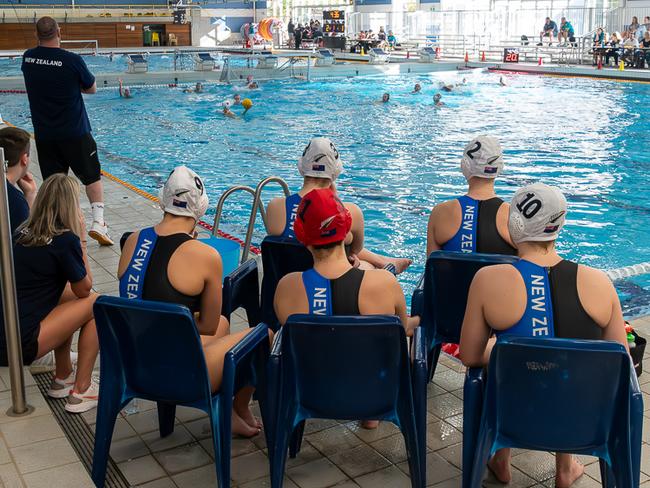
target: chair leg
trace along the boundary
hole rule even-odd
[[[635,484],[635,477],[633,473],[633,469],[630,448],[626,443],[622,443],[610,450],[612,464],[611,469],[615,478],[615,486],[623,488],[623,487],[638,488],[639,484]],[[609,479],[607,481],[609,485]]]
[[[605,488],[615,488],[615,478],[610,466],[604,459],[600,458],[599,461],[599,466],[600,470],[602,487]]]
[[[464,412],[463,421],[462,472],[462,488],[469,488],[471,481],[471,474],[476,448],[477,439],[479,434],[481,415],[482,415],[484,386],[482,378],[470,377],[465,378],[463,408]]]
[[[488,462],[493,439],[487,430],[482,427],[479,431],[479,435],[477,439],[473,465],[472,465],[471,470],[470,483],[468,488],[481,488],[483,476]],[[467,467],[463,466],[463,470],[468,469]]]
[[[291,421],[288,417],[284,423],[278,422],[274,431],[275,439],[273,449],[274,453],[272,458],[271,467],[271,488],[282,488],[287,456],[287,450],[289,446],[290,439],[293,429],[290,427]]]
[[[303,420],[296,426],[292,433],[289,444],[289,456],[291,459],[295,458],[300,451],[304,432],[305,425],[305,421]]]
[[[97,488],[103,488],[105,482],[107,465],[114,427],[121,408],[119,402],[119,398],[110,398],[108,394],[100,397],[96,419],[95,439],[94,446],[92,472],[92,479]]]
[[[429,376],[429,383],[431,382],[434,376],[441,350],[442,344],[438,343],[439,344],[434,344],[433,348],[429,352],[428,358]]]
[[[424,488],[426,484],[426,446],[420,446],[418,441],[417,428],[413,413],[408,411],[398,411],[399,420],[407,451],[411,483],[412,488]]]
[[[175,415],[176,409],[176,405],[161,402],[157,402],[158,417],[159,423],[159,430],[161,438],[166,437],[173,433],[174,429]]]

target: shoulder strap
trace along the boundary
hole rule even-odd
[[[285,227],[284,231],[282,235],[284,237],[295,238],[295,234],[293,229],[293,225],[295,221],[297,215],[297,211],[301,201],[302,197],[297,193],[290,196],[285,199],[286,216],[285,223]]]
[[[309,314],[332,316],[332,297],[330,281],[319,274],[314,268],[302,273],[302,277],[309,304]]]
[[[461,207],[461,221],[459,229],[452,239],[443,245],[443,250],[471,253],[476,252],[477,240],[477,227],[479,206],[477,201],[465,194],[457,199]]]
[[[547,269],[522,259],[513,264],[522,276],[526,288],[527,298],[526,308],[524,314],[517,324],[505,331],[497,332],[497,336],[504,335],[511,335],[527,337],[555,337],[552,299]]]
[[[149,264],[152,252],[158,237],[153,227],[149,227],[140,231],[134,251],[126,271],[119,281],[120,297],[132,299],[142,299],[145,277]]]

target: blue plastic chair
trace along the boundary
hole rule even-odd
[[[447,251],[433,251],[427,260],[423,277],[412,296],[411,315],[421,316],[420,327],[424,332],[424,340],[428,347],[429,381],[433,378],[443,343],[459,344],[461,328],[466,308],[468,292],[473,278],[478,270],[488,265],[514,263],[519,259],[514,256],[474,253],[463,253]]]
[[[409,359],[405,332],[399,319],[394,316],[336,316],[292,315],[277,336],[269,362],[269,391],[276,394],[268,399],[273,425],[269,447],[271,462],[271,487],[278,488],[282,486],[287,451],[292,435],[295,453],[299,450],[304,420],[312,418],[347,420],[372,419],[391,421],[400,428],[405,438],[413,487],[425,487],[426,360],[419,330],[414,337],[414,362]],[[422,384],[412,384],[416,379]]]
[[[261,299],[262,319],[272,330],[277,331],[280,325],[274,311],[273,302],[277,285],[281,278],[292,272],[303,272],[313,267],[313,259],[308,249],[295,239],[272,236],[268,236],[261,242],[262,259],[264,274],[262,281],[262,290]]]
[[[241,307],[246,311],[248,322],[252,328],[261,322],[261,312],[259,298],[259,276],[257,262],[253,259],[249,259],[224,278],[223,282],[222,297],[222,314],[229,320],[233,312],[237,309]]]
[[[560,339],[516,338],[501,339],[492,350],[473,464],[464,466],[463,477],[470,476],[468,484],[464,481],[463,486],[480,488],[487,461],[496,450],[510,447],[596,456],[601,459],[601,473],[611,470],[617,486],[623,488],[638,488],[640,475],[641,443],[643,420],[643,400],[631,359],[623,346],[613,342]],[[468,415],[469,402],[475,403],[475,399],[465,398],[464,413]],[[474,382],[478,377],[475,371],[467,377]],[[603,486],[611,486],[611,480],[603,479]]]
[[[208,413],[212,428],[218,484],[220,488],[230,487],[231,413],[234,394],[242,387],[261,383],[269,348],[267,325],[260,324],[225,355],[222,384],[218,393],[212,393],[199,335],[192,316],[186,306],[150,301],[132,300],[101,295],[93,306],[100,346],[101,377],[94,450],[92,477],[97,487],[104,486],[107,462],[115,421],[122,408],[135,397],[157,402],[161,438],[173,433],[176,405],[199,408]]]

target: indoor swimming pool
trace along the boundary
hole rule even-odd
[[[208,84],[202,94],[185,94],[178,88],[134,88],[134,99],[120,99],[116,89],[104,90],[85,99],[105,171],[154,194],[174,166],[185,163],[205,178],[213,207],[206,219],[211,224],[218,196],[235,183],[255,186],[264,176],[282,176],[295,191],[302,182],[295,165],[309,139],[317,134],[330,137],[338,147],[345,169],[336,185],[344,201],[356,202],[366,213],[366,246],[374,251],[414,259],[414,264],[399,279],[409,296],[424,267],[427,219],[432,205],[463,194],[467,185],[458,167],[464,145],[479,133],[498,136],[505,150],[506,167],[496,190],[507,202],[518,187],[538,180],[560,187],[569,201],[569,215],[558,247],[565,256],[604,270],[650,261],[650,191],[647,180],[650,169],[650,105],[650,85],[644,84],[504,74],[509,86],[499,86],[499,75],[477,70],[416,76],[362,77],[310,82],[294,80],[263,82],[260,90],[245,90],[236,86]],[[627,314],[635,316],[650,312],[650,275],[617,283]],[[224,212],[223,229],[241,237],[245,234],[250,204],[248,195],[231,199]],[[31,126],[26,96],[0,94],[0,112],[6,120],[30,130]],[[221,103],[239,91],[255,103],[249,113],[230,120],[221,114]],[[467,83],[443,95],[444,107],[434,108],[432,98],[441,81],[461,83],[464,76]],[[415,82],[422,83],[422,94],[410,95]],[[383,92],[390,92],[390,103],[379,104]],[[264,235],[260,222],[254,241],[259,242]],[[280,192],[269,187],[263,200]]]

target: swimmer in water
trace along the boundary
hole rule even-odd
[[[508,85],[503,76],[501,76],[499,80],[499,81],[500,86],[504,86],[502,87],[508,86]]]
[[[125,87],[124,88],[122,79],[119,79],[119,91],[120,97],[127,98],[132,98],[133,96],[131,92],[129,87]]]
[[[441,101],[442,95],[438,93],[436,93],[433,98],[435,108],[436,107],[440,107],[445,106],[445,103]]]
[[[227,117],[232,118],[236,118],[236,115],[232,112],[230,108],[231,104],[229,101],[225,101],[223,104],[223,114]]]
[[[246,87],[249,89],[258,89],[259,87],[258,83],[253,80],[253,76],[252,75],[248,75],[247,78],[247,83]]]
[[[233,100],[233,105],[241,105],[242,103],[241,95],[239,94],[235,94]]]
[[[447,92],[449,92],[453,91],[454,87],[454,85],[452,84],[441,83],[440,86],[441,89]]]
[[[459,87],[463,86],[467,84],[467,79],[465,78],[463,78],[460,83],[457,83],[456,86]]]
[[[188,87],[183,90],[183,93],[202,93],[203,91],[203,86],[201,82],[197,82],[194,88],[190,88]]]
[[[416,83],[412,92],[410,93],[412,94],[416,94],[421,92],[421,85],[418,83]]]
[[[384,93],[382,97],[382,103],[386,103],[389,102],[390,98],[390,94],[388,93]]]

